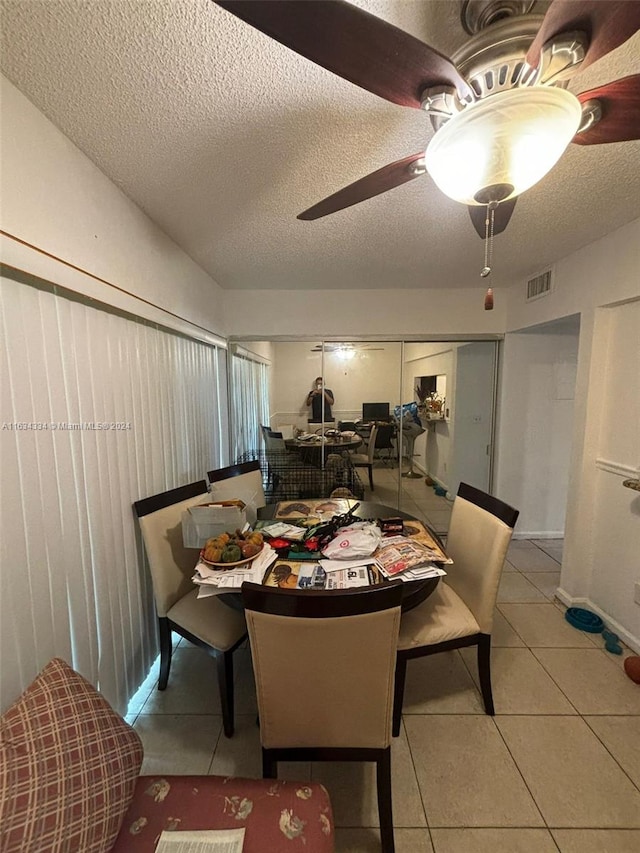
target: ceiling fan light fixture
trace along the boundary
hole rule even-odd
[[[503,201],[517,196],[541,180],[555,165],[576,133],[581,122],[582,110],[578,98],[567,90],[551,87],[535,86],[496,93],[471,105],[453,117],[435,134],[426,151],[425,158],[427,170],[436,184],[444,194],[459,202],[469,205],[483,205],[491,201]]]

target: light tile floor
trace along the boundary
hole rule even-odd
[[[499,594],[493,640],[492,665],[496,718],[483,714],[474,653],[469,649],[416,660],[409,663],[401,736],[392,745],[395,838],[397,853],[609,853],[635,853],[640,850],[640,689],[625,676],[619,659],[604,651],[601,638],[574,630],[563,618],[563,607],[552,598],[559,579],[562,542],[558,540],[513,541]],[[236,654],[236,734],[229,740],[222,733],[214,663],[206,654],[181,641],[175,650],[169,686],[162,694],[155,689],[157,672],[152,672],[131,706],[130,718],[143,740],[145,751],[143,772],[260,775],[260,755],[256,700],[249,649]],[[322,781],[330,791],[336,820],[338,853],[379,851],[374,768],[357,764],[288,764],[279,767],[283,778]],[[420,480],[403,481],[402,507],[444,531],[451,505]],[[391,504],[397,488],[397,471],[374,469],[375,492],[366,498]]]

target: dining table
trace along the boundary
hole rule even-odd
[[[341,500],[342,505],[348,503],[350,511],[359,520],[370,520],[400,518],[406,523],[404,527],[410,527],[412,521],[423,525],[446,554],[443,544],[439,536],[423,521],[394,507],[370,501],[347,501]],[[404,612],[412,609],[424,601],[433,593],[437,586],[440,579],[437,576],[407,581],[403,581],[403,595],[401,607]],[[275,519],[282,520],[282,516],[278,512],[279,504],[269,504],[257,510],[258,519],[262,521]],[[296,520],[292,518],[292,522]]]
[[[363,439],[359,435],[345,436],[336,436],[318,435],[308,439],[293,438],[284,440],[287,450],[299,452],[302,462],[320,467],[323,461],[329,454],[347,452],[358,448],[362,443]]]

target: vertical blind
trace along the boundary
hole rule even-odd
[[[234,462],[245,452],[258,450],[262,448],[261,424],[269,425],[269,366],[234,352],[231,359],[232,371],[232,450]]]
[[[158,652],[151,586],[132,504],[135,500],[205,477],[206,471],[226,463],[226,351],[71,299],[50,288],[37,288],[4,277],[0,281],[0,347],[2,362],[0,450],[1,548],[0,636],[3,709],[18,695],[53,655],[61,656],[99,688],[122,714]]]

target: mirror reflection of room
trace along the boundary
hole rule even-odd
[[[339,342],[280,341],[243,343],[244,349],[258,353],[266,366],[258,368],[262,385],[247,367],[238,376],[241,385],[251,381],[251,386],[232,390],[233,400],[244,400],[249,421],[259,416],[288,455],[297,436],[316,436],[297,458],[304,465],[322,469],[347,454],[355,473],[356,497],[396,507],[426,521],[439,532],[446,533],[452,500],[461,479],[485,490],[490,488],[496,345],[493,341],[471,342]],[[309,398],[312,392],[330,402],[331,418],[327,419],[328,405],[315,420]],[[338,433],[349,443],[335,447],[334,435]],[[304,477],[317,486],[325,481],[316,475]],[[256,435],[245,423],[241,435]],[[375,427],[374,445],[369,459],[371,433]]]

